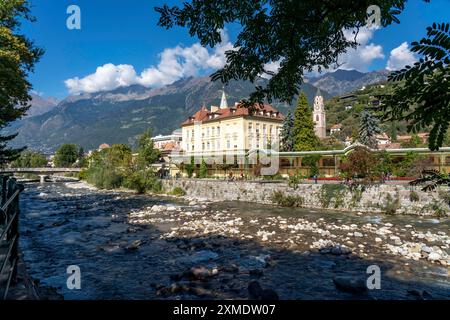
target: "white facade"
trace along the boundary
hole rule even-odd
[[[181,146],[182,136],[182,129],[178,129],[174,131],[169,135],[160,135],[150,138],[152,139],[154,143],[154,147],[162,151],[169,142],[175,146],[179,147]]]

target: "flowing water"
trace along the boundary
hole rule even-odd
[[[426,290],[426,297],[450,299],[450,279],[448,266],[423,260],[415,261],[387,252],[380,243],[376,243],[370,229],[390,223],[397,234],[405,241],[411,240],[411,232],[440,234],[442,239],[447,239],[450,223],[448,219],[402,216],[361,215],[313,210],[281,208],[245,203],[227,202],[190,206],[184,201],[171,198],[137,195],[125,193],[96,191],[88,188],[70,188],[64,183],[50,183],[42,185],[29,182],[21,197],[20,244],[29,274],[44,286],[52,287],[66,299],[246,299],[248,295],[247,284],[253,280],[258,280],[264,288],[275,289],[281,299],[415,299]],[[360,278],[369,276],[366,272],[367,266],[376,264],[382,269],[381,289],[362,295],[343,292],[334,286],[333,279],[340,276]],[[332,254],[310,248],[318,239],[327,239],[353,246],[352,254]],[[69,290],[66,285],[67,277],[66,268],[71,265],[78,265],[81,271],[81,289]],[[200,266],[215,271],[202,279],[190,279],[185,272],[194,266]],[[349,230],[343,230],[338,226],[353,225],[354,231],[368,225],[363,239],[348,235]],[[172,206],[173,212],[151,212],[154,205]],[[448,252],[448,243],[435,243]]]

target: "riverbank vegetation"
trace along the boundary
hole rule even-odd
[[[141,194],[147,191],[156,192],[162,192],[161,182],[158,179],[151,165],[159,160],[160,156],[159,151],[155,148],[151,139],[151,130],[148,130],[139,137],[138,147],[134,155],[130,146],[123,144],[115,144],[110,147],[101,150],[95,151],[86,159],[87,164],[87,168],[80,173],[80,178],[101,189],[113,189],[122,187],[134,190]]]
[[[43,167],[47,166],[48,161],[45,156],[41,153],[33,151],[25,151],[21,153],[17,159],[11,162],[10,166],[14,168],[36,168]]]

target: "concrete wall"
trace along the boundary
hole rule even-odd
[[[260,182],[228,181],[208,179],[180,179],[178,180],[163,180],[163,187],[168,193],[175,187],[180,187],[185,190],[188,197],[195,197],[213,200],[223,200],[240,201],[273,204],[272,197],[275,191],[281,192],[285,196],[291,196],[302,201],[302,207],[343,211],[366,212],[384,212],[392,214],[427,215],[444,216],[450,214],[450,209],[445,199],[445,194],[449,195],[449,189],[431,192],[421,192],[420,188],[400,185],[383,185],[370,187],[363,191],[356,191],[352,192],[346,187],[337,185],[307,184],[300,184],[296,189],[290,188],[286,182]]]

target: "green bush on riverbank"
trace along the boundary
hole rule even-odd
[[[162,187],[161,182],[157,179],[154,172],[148,165],[155,162],[159,157],[159,151],[153,148],[153,144],[150,132],[145,132],[139,139],[138,153],[137,157],[133,158],[132,151],[130,147],[124,144],[116,144],[108,148],[98,151],[93,152],[91,156],[87,159],[88,167],[79,174],[80,179],[83,179],[101,189],[113,189],[122,187],[134,190],[139,193],[143,193],[147,191],[156,192],[162,192]]]

